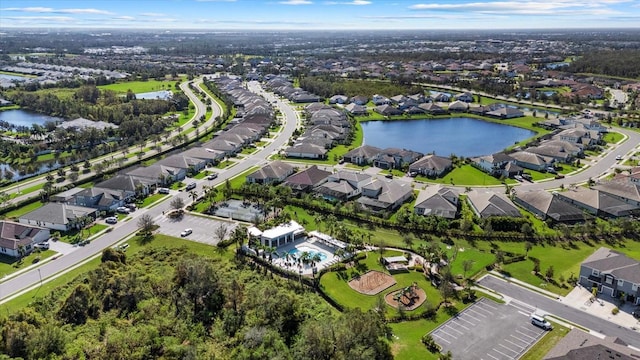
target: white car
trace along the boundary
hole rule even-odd
[[[116,224],[118,220],[116,217],[107,217],[106,219],[105,217],[105,222],[108,224]]]
[[[615,159],[619,161],[620,160],[622,160],[622,155],[617,155]]]
[[[192,234],[193,230],[189,228],[186,229],[180,233],[181,238],[182,237],[185,237],[191,234]]]
[[[123,207],[118,207],[116,210],[116,212],[124,214],[128,214],[130,213],[130,209],[126,207],[122,206]]]

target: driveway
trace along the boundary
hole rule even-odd
[[[175,237],[180,237],[181,232],[188,228],[192,229],[193,233],[185,237],[185,239],[212,245],[216,245],[219,241],[216,235],[216,230],[221,226],[227,226],[227,237],[236,227],[238,223],[186,214],[180,219],[171,219],[166,216],[161,217],[156,221],[160,227],[158,231],[162,234]]]
[[[547,332],[531,324],[529,318],[530,310],[524,311],[517,306],[499,304],[486,299],[481,299],[436,329],[431,334],[434,339],[442,348],[443,352],[451,351],[454,359],[471,360],[481,359],[488,360],[513,360],[519,358]]]

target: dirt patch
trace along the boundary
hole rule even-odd
[[[415,285],[409,287],[393,291],[385,295],[385,300],[387,304],[397,309],[401,303],[405,310],[411,311],[416,309],[426,301],[426,294],[424,290],[420,288]]]
[[[351,280],[348,283],[351,288],[360,293],[368,295],[375,295],[396,284],[395,278],[379,271],[372,270]]]

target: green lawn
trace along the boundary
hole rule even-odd
[[[45,183],[41,183],[33,186],[22,189],[20,189],[20,192],[11,193],[10,195],[10,199],[12,199],[19,196],[31,193],[38,191],[42,189]]]
[[[156,193],[148,196],[142,201],[139,205],[140,208],[144,208],[148,207],[152,204],[159,200],[167,197],[168,195]]]
[[[526,173],[530,174],[532,178],[532,181],[538,181],[546,179],[552,179],[556,176],[555,175],[547,172],[541,172],[533,170],[528,169],[527,168]]]
[[[110,226],[96,223],[87,228],[80,230],[74,230],[63,233],[58,233],[58,239],[63,242],[73,244],[85,239],[87,239]],[[52,233],[53,236],[56,233]]]
[[[617,143],[623,139],[624,137],[624,135],[616,132],[608,132],[603,136],[603,140],[608,143]]]
[[[348,282],[354,277],[365,273],[370,270],[376,270],[389,274],[378,261],[380,254],[377,252],[368,252],[365,260],[360,261],[360,265],[340,273],[334,272],[325,273],[320,280],[320,285],[325,291],[330,296],[339,303],[348,308],[359,308],[366,310],[374,308],[376,304],[378,296],[383,296],[389,292],[409,286],[415,282],[427,293],[427,302],[434,306],[438,305],[442,299],[437,289],[433,287],[421,272],[411,271],[407,273],[393,274],[396,284],[377,295],[366,295],[358,293],[349,287]],[[383,256],[395,256],[402,255],[402,252],[392,251],[385,251]],[[386,312],[388,316],[392,316],[396,314],[397,310],[387,305]],[[412,311],[407,311],[407,313],[412,313],[416,312],[420,313],[424,311],[424,305]]]
[[[452,170],[452,171],[446,174],[443,178],[431,179],[421,177],[417,177],[418,180],[435,183],[459,186],[463,186],[480,185],[485,186],[498,185],[502,184],[500,180],[468,164],[466,164]]]
[[[175,91],[174,85],[177,82],[173,81],[167,81],[150,80],[146,81],[138,81],[120,82],[113,84],[97,86],[99,87],[97,88],[111,90],[120,93],[125,93],[129,90],[135,93],[140,93],[164,90],[168,90]]]
[[[22,262],[18,262],[17,258],[11,257],[4,255],[0,255],[0,280],[6,275],[8,275],[33,264],[52,256],[57,253],[49,249],[44,251],[38,252],[35,251],[23,258]]]
[[[9,212],[5,214],[6,218],[17,218],[41,207],[44,204],[40,201],[36,201]]]
[[[230,160],[225,160],[220,162],[215,166],[215,167],[219,169],[224,169],[236,163]]]

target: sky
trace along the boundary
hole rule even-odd
[[[101,28],[108,29],[141,28],[145,29],[266,30],[386,30],[401,29],[414,30],[529,29],[601,28],[640,28],[640,0],[504,0],[488,1],[466,0],[222,0],[0,0],[0,30],[7,28]]]

